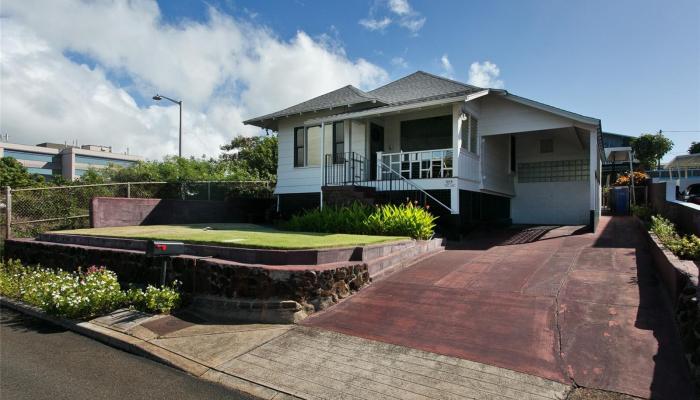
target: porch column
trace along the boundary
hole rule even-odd
[[[452,214],[458,215],[460,213],[459,202],[459,188],[458,181],[455,177],[454,182],[455,180],[455,185],[450,190],[451,194],[450,203],[450,207],[452,210]]]

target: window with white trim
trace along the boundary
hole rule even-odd
[[[322,138],[320,125],[304,127],[298,127],[294,128],[294,167],[319,166],[321,165],[321,138]]]
[[[460,129],[461,141],[462,148],[474,154],[478,154],[478,123],[477,119],[473,116],[469,114],[464,114],[461,119]]]

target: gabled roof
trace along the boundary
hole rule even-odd
[[[417,72],[373,90],[367,93],[383,100],[386,104],[395,105],[430,99],[444,98],[481,91],[483,88],[476,87],[421,71]]]
[[[279,111],[244,121],[244,123],[264,127],[264,121],[302,113],[364,103],[368,104],[368,107],[377,107],[389,105],[397,105],[428,100],[453,97],[477,92],[483,89],[441,77],[421,71],[412,74],[382,86],[369,92],[364,92],[350,85],[344,87]]]
[[[251,124],[256,125],[264,120],[279,118],[287,116],[320,110],[363,103],[373,103],[380,102],[379,99],[364,92],[350,85],[341,88],[292,106],[279,111],[244,121],[244,124]]]

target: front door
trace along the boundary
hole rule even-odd
[[[373,123],[370,123],[370,144],[369,148],[370,154],[370,176],[371,180],[376,180],[377,176],[377,152],[384,150],[384,129],[383,127]]]

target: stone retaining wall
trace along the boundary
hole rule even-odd
[[[648,232],[648,239],[653,260],[659,274],[673,303],[676,320],[687,360],[690,367],[692,376],[698,390],[700,390],[700,304],[698,300],[700,296],[698,265],[691,261],[678,259],[672,252],[667,249],[653,233]],[[646,231],[646,227],[639,221],[640,227]]]
[[[189,256],[171,257],[172,264],[167,268],[167,281],[181,280],[183,292],[193,297],[210,296],[233,299],[292,301],[299,303],[307,313],[322,309],[366,285],[370,280],[367,264],[361,262],[345,263],[322,266],[300,266],[280,267],[243,264],[222,260]],[[144,252],[135,250],[113,249],[80,245],[43,242],[30,239],[12,239],[5,242],[5,259],[20,259],[24,264],[40,264],[45,267],[74,270],[80,267],[86,268],[93,265],[103,266],[116,272],[122,283],[151,284],[156,285],[160,283],[163,260],[146,257]]]

